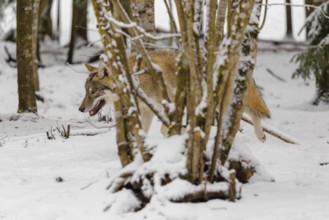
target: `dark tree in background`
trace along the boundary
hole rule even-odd
[[[53,1],[54,0],[40,0],[39,15],[40,19],[39,26],[39,36],[41,41],[43,41],[47,35],[50,39],[54,39],[53,27],[52,22],[51,12]]]
[[[31,112],[36,113],[37,109],[35,95],[34,76],[34,72],[35,64],[34,66],[33,45],[33,31],[32,27],[33,15],[33,0],[18,0],[17,3],[17,49],[17,53],[18,87],[19,101],[18,112]]]
[[[290,4],[291,4],[291,0],[286,0],[287,5],[286,6],[286,38],[290,40],[293,40],[293,31],[292,12],[292,8]]]
[[[87,35],[87,14],[88,0],[73,0],[72,18],[71,35],[67,60],[68,64],[73,62],[74,52],[76,45],[79,41],[81,41],[85,44],[88,40]]]

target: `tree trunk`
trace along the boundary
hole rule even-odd
[[[219,74],[218,78],[222,78],[218,83],[216,87],[216,101],[218,101],[219,109],[220,114],[219,114],[217,122],[217,131],[213,150],[214,150],[209,178],[212,183],[217,165],[218,162],[224,164],[228,157],[236,132],[238,128],[237,124],[241,116],[242,106],[241,106],[245,89],[243,85],[245,82],[245,78],[239,82],[241,88],[234,88],[234,81],[237,74],[241,74],[238,70],[240,59],[241,44],[245,39],[245,31],[249,22],[250,16],[256,18],[260,15],[251,14],[255,1],[248,1],[249,3],[241,1],[240,5],[229,2],[228,7],[228,38],[232,39],[232,43],[227,44],[227,54],[223,62],[224,62],[223,66],[219,68]],[[229,112],[226,122],[224,124],[224,117]],[[238,15],[241,13],[247,15],[243,17]],[[230,107],[233,111],[228,111]],[[249,56],[248,59],[243,60],[250,60]],[[247,54],[242,56],[248,56]],[[242,78],[238,75],[238,77]]]
[[[52,19],[51,15],[51,11],[53,0],[41,0],[40,4],[39,13],[40,18],[39,29],[40,38],[42,41],[46,38],[44,37],[47,36],[51,38],[49,39],[53,39],[54,35],[53,34]]]
[[[61,15],[60,11],[61,7],[61,0],[58,0],[57,10],[57,14],[56,29],[56,39],[58,42],[59,44],[60,40],[60,36],[61,32],[60,28],[61,24]]]
[[[134,155],[139,151],[143,160],[148,161],[152,156],[148,151],[143,130],[138,113],[138,105],[136,101],[136,97],[132,92],[133,84],[133,80],[129,70],[128,61],[126,54],[124,42],[122,36],[116,33],[115,27],[111,24],[104,22],[106,20],[101,10],[101,2],[94,0],[92,2],[97,20],[99,25],[98,28],[102,37],[102,41],[108,61],[104,67],[109,70],[114,83],[113,87],[115,88],[114,93],[118,95],[119,98],[114,102],[116,114],[117,143],[118,145],[119,154],[122,166],[125,166],[134,159]],[[120,15],[125,14],[118,0],[112,0],[112,6],[115,8],[113,17],[118,19]],[[120,79],[127,83],[121,84]]]
[[[261,0],[255,0],[256,3],[253,9],[253,15],[249,22],[248,28],[245,32],[243,42],[241,46],[241,50],[239,59],[241,60],[237,69],[237,75],[235,78],[233,89],[234,98],[231,101],[228,112],[228,116],[229,120],[226,121],[227,126],[225,126],[226,132],[223,132],[222,140],[221,157],[221,161],[223,165],[225,163],[232,145],[235,136],[239,128],[240,121],[242,117],[243,107],[246,101],[245,98],[245,92],[248,86],[247,82],[252,80],[252,75],[254,68],[256,60],[257,52],[258,30],[260,14],[261,14]]]
[[[88,41],[87,30],[87,22],[88,4],[88,0],[75,0],[73,1],[77,3],[73,6],[76,7],[76,14],[78,18],[77,20],[76,27],[75,29],[77,34],[76,37],[80,38],[85,41],[87,42]]]
[[[37,113],[37,108],[35,94],[34,77],[33,72],[34,68],[33,45],[33,32],[32,28],[33,14],[33,4],[32,0],[17,0],[17,47],[16,51],[17,55],[18,85],[19,103],[18,110],[19,113],[24,112],[30,112]]]
[[[293,31],[292,16],[292,9],[291,5],[287,5],[290,4],[291,2],[291,0],[286,0],[287,6],[286,4],[286,38],[289,39],[293,40],[294,39],[293,35]]]
[[[321,102],[325,102],[323,103],[329,104],[329,66],[327,66],[322,72],[322,73],[320,76],[316,77],[316,98],[314,102],[313,103],[314,105],[318,105]]]
[[[86,0],[73,0],[72,13],[71,37],[70,41],[68,55],[67,60],[68,64],[73,62],[74,52],[77,41],[77,40],[81,40],[87,42],[87,11],[88,1]]]

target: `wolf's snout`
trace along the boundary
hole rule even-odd
[[[80,112],[84,112],[85,110],[85,108],[81,106],[80,105],[79,110]]]

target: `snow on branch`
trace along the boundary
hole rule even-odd
[[[310,29],[309,30],[308,36],[312,38],[317,35],[318,35],[319,32],[321,32],[321,28],[322,28],[320,24],[323,17],[328,19],[329,17],[324,14],[324,11],[328,12],[329,2],[329,1],[325,3],[324,3],[316,8],[312,13],[306,20],[305,24],[308,25],[309,25]]]
[[[329,45],[329,33],[326,37],[321,40],[318,46],[324,47],[325,45]]]

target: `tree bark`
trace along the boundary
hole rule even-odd
[[[320,76],[316,77],[316,98],[313,103],[314,105],[318,105],[321,101],[324,103],[329,104],[329,66],[326,67],[326,68],[322,70],[322,74]]]
[[[39,47],[38,43],[39,39],[38,35],[39,25],[39,14],[40,0],[33,0],[33,26],[32,24],[33,32],[33,41],[32,39],[33,46],[32,53],[34,62],[34,66],[33,70],[34,74],[34,79],[35,91],[39,91],[40,89],[39,79],[38,70],[38,62],[40,61],[39,56],[40,56],[39,51]]]
[[[18,72],[17,76],[18,80],[18,86],[19,102],[18,111],[19,113],[26,112],[30,112],[37,113],[37,108],[35,95],[34,74],[33,76],[34,69],[33,44],[33,31],[32,27],[33,15],[33,0],[17,0],[17,45],[16,49],[17,57],[17,68]]]
[[[222,42],[222,41],[224,37],[224,27],[226,18],[226,14],[227,8],[228,0],[220,0],[219,5],[217,11],[216,31],[217,32],[216,36],[217,40],[216,43],[218,48]]]
[[[248,29],[245,32],[239,59],[241,60],[238,67],[233,89],[234,99],[232,99],[228,110],[228,118],[225,122],[223,127],[226,131],[222,132],[221,149],[220,153],[221,159],[222,164],[225,164],[234,139],[237,132],[239,128],[240,121],[242,117],[244,103],[246,102],[245,97],[245,93],[247,89],[248,84],[247,82],[252,80],[252,75],[256,61],[257,51],[257,45],[259,29],[258,28],[259,24],[259,20],[261,12],[261,0],[255,0],[256,3],[254,5],[251,9],[253,9],[252,14],[250,21],[249,18],[242,22],[249,22]]]

